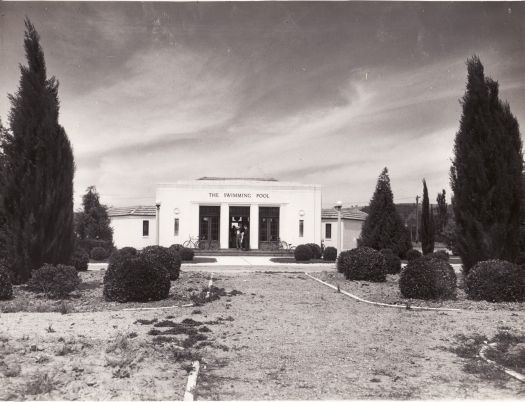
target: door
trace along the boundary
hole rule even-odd
[[[229,247],[247,250],[249,248],[250,218],[250,207],[232,206],[229,209]]]
[[[218,249],[220,244],[220,206],[199,206],[199,248],[204,249]]]
[[[278,247],[279,239],[279,227],[280,207],[259,207],[259,248],[264,250],[273,248]]]

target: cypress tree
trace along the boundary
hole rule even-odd
[[[446,200],[446,193],[444,188],[440,194],[439,192],[436,199],[437,205],[437,229],[438,233],[443,233],[444,229],[447,224],[448,220],[448,208]]]
[[[466,90],[462,100],[462,113],[459,130],[456,135],[450,176],[452,190],[454,195],[452,204],[455,217],[457,248],[462,260],[465,273],[477,262],[492,259],[516,260],[519,250],[520,196],[522,190],[521,176],[523,168],[522,144],[517,120],[513,116],[507,103],[500,100],[498,95],[498,83],[485,77],[483,65],[476,55],[467,61],[468,76]]]
[[[113,231],[110,225],[110,220],[107,211],[107,207],[100,203],[99,195],[94,185],[87,188],[87,190],[83,197],[83,211],[78,214],[76,229],[77,235],[80,239],[105,240],[111,245],[113,241]]]
[[[73,187],[74,165],[72,149],[64,129],[58,123],[59,108],[58,91],[58,83],[54,77],[47,78],[44,56],[39,36],[32,23],[26,18],[24,44],[28,66],[20,66],[21,76],[17,93],[9,96],[11,107],[9,116],[10,132],[4,140],[5,170],[3,206],[5,210],[6,248],[9,266],[18,282],[22,282],[28,279],[33,269],[38,269],[45,263],[55,264],[68,262],[73,249],[74,240],[73,223]]]
[[[402,220],[395,207],[387,168],[385,167],[379,177],[374,194],[370,203],[368,216],[362,226],[360,245],[371,247],[377,250],[385,248],[390,248],[397,256],[404,257],[407,251],[412,247],[408,230],[403,224]]]
[[[422,248],[423,254],[428,254],[434,252],[434,237],[433,212],[430,206],[429,201],[427,185],[425,180],[423,180],[423,190],[422,209],[421,232],[421,236]]]

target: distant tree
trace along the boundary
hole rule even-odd
[[[76,231],[78,238],[83,239],[104,240],[110,243],[113,241],[113,231],[110,225],[110,220],[107,211],[107,207],[100,203],[99,195],[94,185],[87,188],[87,190],[83,197],[83,211],[77,214]]]
[[[428,191],[425,179],[423,181],[423,189],[422,208],[421,231],[421,236],[422,250],[423,254],[428,254],[434,252],[434,237],[433,212],[431,207],[429,203]]]
[[[362,227],[360,245],[371,247],[377,250],[389,248],[397,255],[404,258],[407,251],[412,247],[408,230],[404,225],[395,207],[387,168],[385,167],[379,177],[374,194],[370,203],[368,215]]]
[[[7,129],[3,126],[1,118],[0,121],[0,260],[5,259],[6,255],[6,248],[5,225],[5,214],[4,210],[3,203],[4,186],[3,186],[5,174],[5,157],[3,149],[3,144],[8,133]]]
[[[444,188],[440,194],[439,192],[436,199],[437,203],[437,229],[438,233],[442,233],[448,221],[448,206],[446,200],[446,193]]]
[[[28,279],[33,269],[38,269],[45,263],[55,264],[68,263],[73,249],[74,240],[73,223],[73,187],[74,165],[72,149],[64,129],[58,122],[59,109],[58,84],[54,77],[47,79],[45,60],[38,33],[31,22],[26,18],[24,43],[28,66],[20,66],[21,76],[17,93],[9,96],[11,104],[9,119],[10,132],[3,137],[4,167],[2,188],[3,196],[2,200],[5,213],[6,250],[9,268],[13,271],[16,282],[22,282]]]
[[[485,77],[483,65],[476,55],[467,61],[468,77],[465,95],[462,99],[462,113],[459,130],[456,134],[451,172],[451,186],[454,196],[452,203],[455,217],[456,229],[456,243],[466,274],[476,262],[491,259],[501,259],[515,261],[519,252],[520,196],[522,192],[522,177],[523,165],[522,144],[517,119],[512,115],[508,103],[501,101],[498,96],[498,83]]]

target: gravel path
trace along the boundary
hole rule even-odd
[[[197,391],[197,399],[360,399],[503,398],[520,397],[521,385],[510,381],[488,382],[461,370],[466,361],[444,348],[452,347],[454,335],[477,333],[492,336],[500,325],[520,329],[525,326],[524,315],[509,311],[479,311],[455,313],[411,311],[380,308],[355,302],[299,274],[255,274],[215,275],[214,284],[230,291],[234,289],[244,293],[234,298],[223,298],[205,307],[206,315],[228,315],[231,320],[219,327],[214,327],[214,334],[229,349],[216,356],[201,370]]]

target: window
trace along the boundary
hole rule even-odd
[[[143,220],[143,236],[149,236],[149,220]]]
[[[299,237],[303,237],[304,233],[304,220],[299,220]]]
[[[327,223],[325,227],[325,239],[331,239],[332,229],[331,223]]]
[[[178,236],[179,234],[179,218],[175,218],[174,221],[174,236]]]

